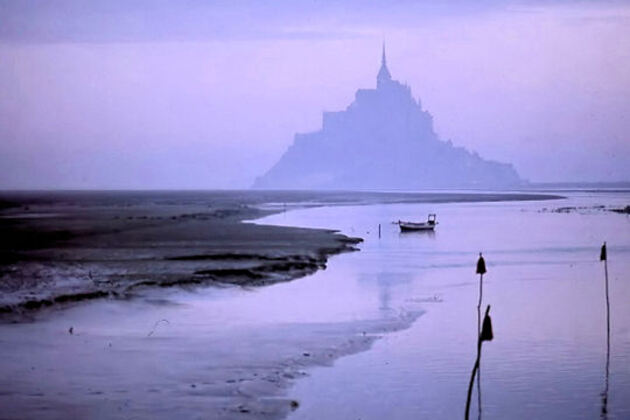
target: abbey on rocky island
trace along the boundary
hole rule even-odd
[[[381,66],[377,75],[376,89],[358,89],[355,95],[355,100],[342,112],[324,112],[322,129],[314,133],[296,134],[293,143],[274,166],[264,175],[256,179],[253,188],[268,189],[336,189],[359,190],[412,190],[442,188],[507,188],[520,185],[524,182],[511,165],[481,158],[478,154],[439,139],[434,130],[432,116],[413,98],[410,87],[393,79],[388,71],[384,45]]]

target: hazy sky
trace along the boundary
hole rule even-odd
[[[374,87],[382,40],[386,38],[389,66],[394,78],[407,82],[433,116],[439,136],[490,158],[513,163],[522,176],[532,181],[607,181],[630,179],[630,2],[585,1],[525,2],[464,0],[436,1],[214,1],[0,1],[0,188],[245,188],[274,163],[292,141],[294,133],[319,129],[323,110],[342,110],[352,101],[356,88]]]

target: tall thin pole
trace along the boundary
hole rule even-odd
[[[478,321],[478,336],[480,335],[481,331],[481,321],[480,310],[482,302],[483,288],[483,273],[480,273],[479,284],[479,292],[477,309]]]
[[[477,336],[480,343],[481,333],[481,308],[483,296],[483,276],[486,272],[486,264],[481,252],[479,254],[479,258],[477,262],[476,273],[480,275],[479,282],[479,294],[477,310],[478,326],[478,334]],[[478,349],[477,368],[478,372],[477,377],[477,383],[478,409],[478,413],[479,419],[481,416],[481,379],[480,358],[481,360],[480,344],[479,345]]]
[[[605,276],[605,286],[606,298],[607,320],[607,338],[608,344],[610,341],[610,312],[609,291],[608,271],[607,268],[607,259],[604,260]]]
[[[481,418],[481,413],[482,409],[481,402],[481,367],[480,369],[481,350],[479,346],[478,353],[477,366],[478,372],[477,376],[477,380],[478,412],[478,417]],[[477,309],[478,321],[478,337],[482,336],[481,335],[481,318],[480,313],[482,301],[483,291],[483,273],[480,274],[479,291],[479,297]]]
[[[483,276],[486,272],[486,266],[485,261],[481,252],[480,251],[476,269],[476,273],[480,275],[479,286],[479,296],[477,309],[478,319],[478,337],[481,333],[481,321],[480,310],[482,302],[483,284]]]
[[[603,419],[607,419],[607,408],[609,384],[610,351],[610,312],[609,291],[609,287],[607,263],[607,252],[606,243],[605,241],[601,249],[600,260],[604,262],[605,280],[606,311],[607,319],[607,349],[606,354],[605,377],[605,387],[602,393],[602,408],[600,417]]]
[[[605,292],[606,302],[607,324],[607,342],[609,346],[610,340],[610,313],[609,290],[608,272],[607,265],[607,249],[606,242],[604,242],[601,248],[600,257],[600,261],[604,261],[605,281]]]

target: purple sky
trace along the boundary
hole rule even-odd
[[[482,156],[513,163],[522,176],[532,181],[630,181],[630,2],[521,2],[489,1],[411,2],[333,1],[224,2],[180,1],[131,2],[120,0],[104,2],[62,1],[34,2],[0,1],[0,188],[244,188],[273,164],[292,141],[294,133],[319,129],[322,110],[341,110],[351,102],[356,88],[374,86],[382,39],[386,38],[389,67],[394,78],[407,82],[433,116],[440,137],[479,152]]]

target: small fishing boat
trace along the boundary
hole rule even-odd
[[[397,221],[400,228],[401,232],[422,231],[433,231],[437,223],[436,218],[436,214],[429,214],[428,217],[427,222],[413,222]]]

